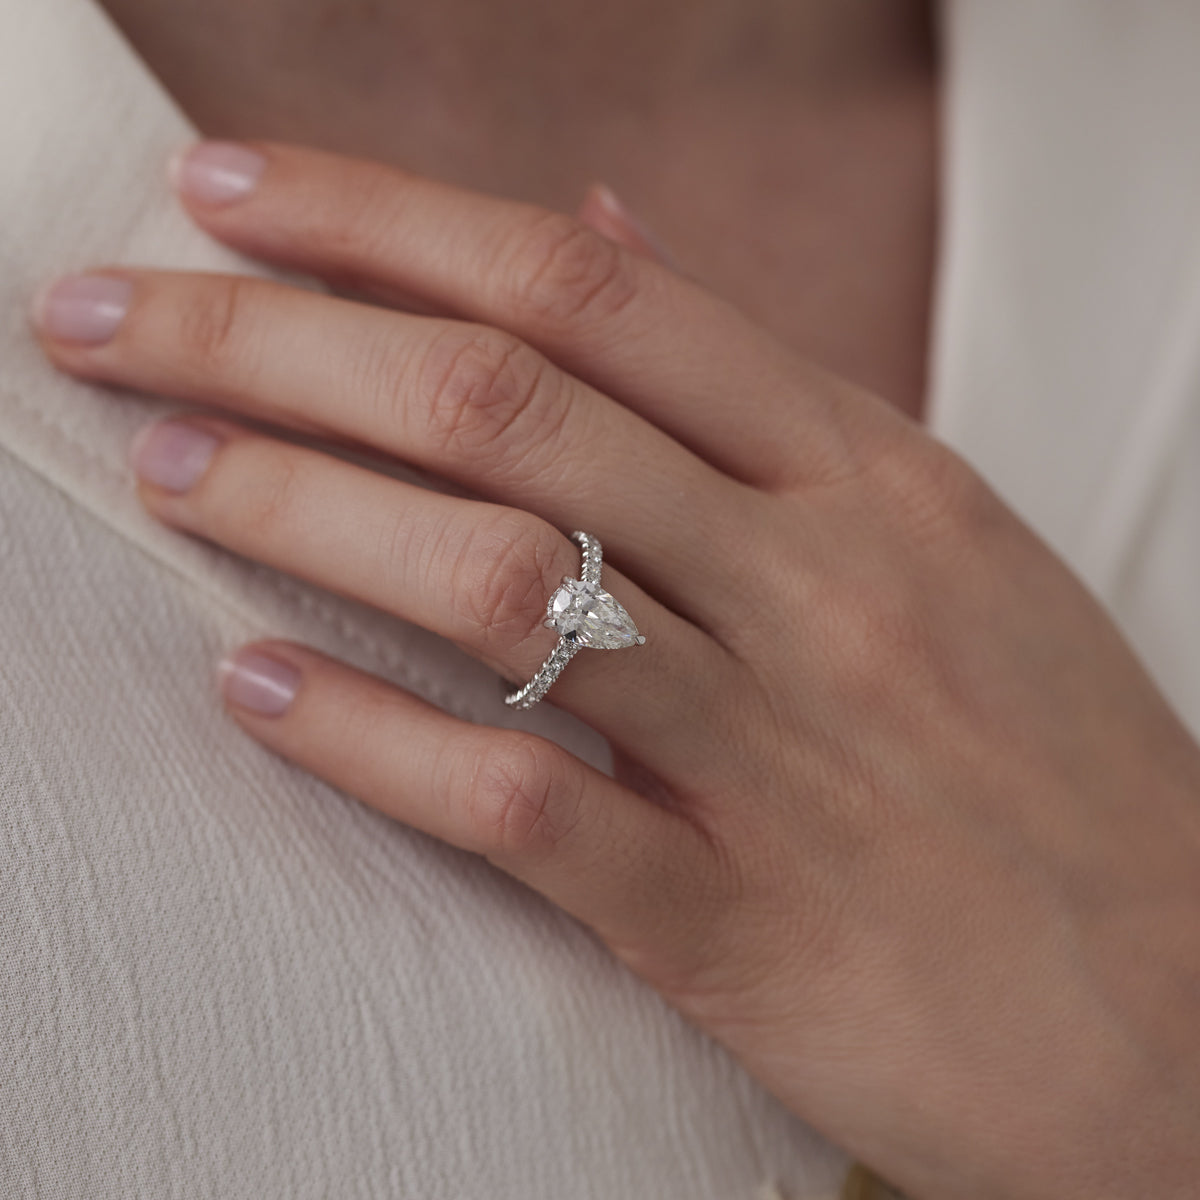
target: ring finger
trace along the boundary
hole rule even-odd
[[[456,642],[518,683],[532,676],[557,642],[555,633],[543,627],[547,601],[565,576],[580,577],[580,550],[553,526],[521,510],[436,493],[310,449],[255,433],[230,421],[194,415],[152,424],[136,442],[132,455],[146,506],[162,520],[270,565],[395,614]],[[714,709],[704,689],[731,685],[736,665],[709,636],[662,606],[617,571],[605,565],[602,583],[629,612],[647,642],[627,653],[580,653],[549,693],[556,703],[586,720],[625,751],[667,779],[695,771],[697,758],[715,738],[703,714]]]

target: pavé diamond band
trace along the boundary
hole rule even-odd
[[[576,530],[570,536],[580,547],[582,554],[581,579],[564,577],[561,585],[550,599],[544,624],[560,633],[559,642],[538,671],[527,684],[506,696],[505,704],[518,709],[529,708],[541,700],[575,653],[582,649],[617,649],[646,643],[623,606],[600,586],[602,551],[600,542],[594,536]]]

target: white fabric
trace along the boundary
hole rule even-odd
[[[161,164],[190,131],[90,0],[0,0],[0,1043],[0,1189],[6,1197],[426,1197],[449,1200],[753,1200],[771,1179],[788,1200],[834,1196],[845,1160],[762,1093],[724,1053],[688,1028],[569,919],[484,864],[388,822],[258,747],[221,715],[210,673],[220,652],[260,633],[294,637],[393,679],[474,720],[508,722],[493,676],[424,633],[158,526],[137,505],[122,460],[130,433],[162,403],[97,391],[54,375],[30,340],[23,312],[30,291],[49,275],[107,260],[254,271],[193,231],[166,192]],[[1200,348],[1200,161],[1190,124],[1200,105],[1200,9],[1182,4],[1103,6],[1091,0],[961,0],[948,8],[948,146],[931,420],[1099,590],[1194,730],[1200,728],[1200,647],[1189,626],[1200,586],[1197,353]],[[603,765],[600,739],[549,707],[519,717]]]
[[[424,1200],[754,1200],[774,1180],[790,1199],[834,1196],[846,1161],[766,1095],[722,1050],[690,1028],[567,916],[486,864],[391,823],[260,748],[222,715],[212,675],[220,653],[262,633],[293,637],[382,674],[474,720],[534,726],[604,765],[602,741],[548,705],[525,715],[507,711],[495,676],[429,635],[160,527],[141,510],[122,460],[130,433],[163,403],[107,393],[69,381],[49,370],[25,327],[28,296],[45,277],[107,260],[251,271],[192,228],[167,192],[162,167],[191,131],[95,6],[74,0],[0,0],[0,670],[0,1191],[11,1199],[420,1197]]]
[[[1192,732],[1200,735],[1200,400],[1200,140],[1200,6],[1185,2],[1099,3],[1094,0],[954,0],[948,7],[948,64],[951,74],[949,185],[938,308],[931,425],[958,448],[1083,577],[1106,604]]]

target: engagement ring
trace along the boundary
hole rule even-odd
[[[550,599],[544,624],[560,633],[558,644],[532,679],[522,687],[506,696],[505,704],[518,709],[529,708],[541,700],[575,653],[581,649],[617,649],[644,644],[646,639],[640,634],[623,606],[600,586],[602,558],[601,544],[596,537],[576,530],[570,536],[582,550],[581,579],[564,577],[561,585]]]

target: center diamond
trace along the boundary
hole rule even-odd
[[[568,578],[552,597],[547,608],[547,623],[568,639],[588,648],[621,648],[640,644],[644,641],[623,606],[597,584]]]

